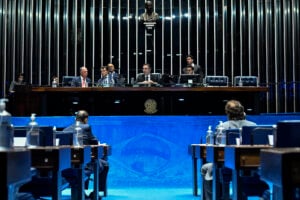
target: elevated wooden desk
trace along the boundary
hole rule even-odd
[[[271,199],[275,199],[288,200],[295,199],[296,193],[299,199],[300,171],[300,148],[274,148],[272,149],[265,149],[261,150],[261,157],[260,161],[261,171],[261,178],[267,181],[272,182],[273,186],[273,198]]]
[[[193,194],[194,196],[198,196],[198,171],[202,170],[201,169],[201,167],[206,161],[206,144],[192,144],[188,146],[188,154],[191,155],[192,160],[192,164],[193,182]],[[201,181],[201,199],[203,199],[203,181]],[[200,161],[200,166],[198,169],[198,158]]]
[[[25,149],[11,149],[9,150],[0,150],[1,169],[0,172],[0,199],[14,200],[16,199],[15,195],[17,191],[16,192],[16,187],[20,186],[25,183],[31,180],[31,158],[30,151]]]
[[[193,88],[175,87],[121,87],[103,88],[95,87],[85,88],[63,87],[54,88],[48,87],[33,87],[32,89],[22,92],[17,92],[12,95],[8,103],[8,110],[15,116],[20,116],[29,115],[34,112],[41,116],[64,116],[72,114],[80,108],[88,110],[90,115],[149,115],[145,111],[145,102],[150,99],[155,101],[157,105],[155,115],[188,115],[211,114],[224,114],[224,101],[232,99],[240,100],[249,114],[257,114],[262,112],[266,112],[265,107],[266,98],[265,98],[268,88],[264,87],[197,87]],[[198,106],[200,105],[214,105],[212,106]]]
[[[232,169],[232,193],[233,191],[232,199],[234,200],[238,200],[243,199],[242,196],[242,192],[243,190],[241,186],[242,184],[240,175],[242,170],[249,169],[258,169],[258,168],[260,164],[260,152],[262,149],[271,148],[271,146],[261,145],[252,145],[254,146],[246,145],[242,145],[238,146],[226,146],[225,149],[225,167]]]

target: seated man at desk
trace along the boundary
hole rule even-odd
[[[194,72],[194,67],[190,65],[187,66],[183,69],[184,71],[183,70],[184,74],[192,75],[196,74]]]
[[[73,79],[71,83],[71,86],[74,87],[87,87],[91,86],[91,80],[92,79],[88,78],[88,69],[84,66],[83,65],[80,69],[80,76],[78,76],[74,78]]]
[[[118,86],[122,85],[121,80],[120,74],[117,72],[113,63],[108,63],[107,66],[109,74],[109,75],[113,80],[115,84],[115,86]]]
[[[101,72],[101,76],[97,83],[97,86],[100,87],[113,87],[115,84],[116,83],[114,77],[109,74],[109,70],[107,66],[102,66],[100,70]]]
[[[142,85],[154,85],[158,84],[159,80],[160,81],[158,76],[155,75],[151,73],[151,69],[150,64],[144,64],[142,69],[143,71],[143,73],[138,75],[136,80],[137,84]]]
[[[76,115],[76,121],[78,121],[83,131],[83,144],[86,145],[93,145],[98,144],[98,139],[93,135],[91,127],[88,123],[88,115],[87,111],[83,110],[79,110]],[[107,161],[103,159],[99,159],[99,171],[100,173],[98,174],[99,180],[99,191],[104,191],[106,187],[106,181],[109,168],[108,162]],[[76,177],[71,170],[67,169],[62,172],[62,174],[70,183],[71,184],[76,184]],[[89,177],[92,172],[93,169],[92,164],[88,164],[86,167],[87,176]],[[75,129],[76,123],[64,129],[64,131],[75,131]],[[89,197],[92,198],[94,194],[95,191],[94,191],[90,193]],[[88,186],[89,178],[88,178],[85,183],[86,187]]]
[[[255,126],[256,124],[257,123],[247,120],[246,119],[246,114],[245,114],[243,105],[238,101],[236,100],[231,100],[226,103],[225,108],[225,112],[227,116],[228,120],[227,122],[222,123],[224,129],[228,130],[229,129],[236,129],[240,128],[244,126]],[[203,185],[204,197],[203,199],[207,200],[211,200],[212,198],[212,187],[213,173],[212,175],[213,169],[213,164],[211,163],[207,163],[203,165],[201,169],[201,173],[203,177]]]
[[[16,78],[16,80],[12,81],[9,88],[9,93],[11,94],[15,92],[15,88],[18,86],[22,85],[26,85],[26,82],[24,80],[24,73],[19,73]]]

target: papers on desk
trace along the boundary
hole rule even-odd
[[[26,137],[14,137],[14,147],[25,147],[26,145]]]

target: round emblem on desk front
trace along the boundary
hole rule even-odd
[[[158,111],[157,108],[157,104],[156,100],[152,99],[147,99],[144,104],[145,108],[144,112],[148,114],[154,114]]]

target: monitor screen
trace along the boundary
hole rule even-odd
[[[189,83],[193,84],[197,84],[202,83],[201,76],[200,74],[182,74],[181,76],[180,74],[179,80],[179,84],[189,84]]]
[[[53,127],[51,126],[41,126],[39,127],[40,131],[40,136],[39,140],[40,146],[53,146]],[[26,133],[27,127],[25,126],[22,126],[18,127],[14,127],[14,137],[21,137],[26,138]]]
[[[300,147],[300,120],[283,120],[285,121],[281,121],[277,122],[277,130],[274,139],[274,147]]]
[[[75,76],[63,76],[62,82],[62,86],[65,87],[71,87],[71,84],[74,77],[75,79]]]
[[[242,144],[244,145],[263,144],[268,144],[268,136],[266,135],[272,135],[273,133],[273,129],[274,129],[272,125],[259,125],[255,126],[246,126],[242,127]]]

